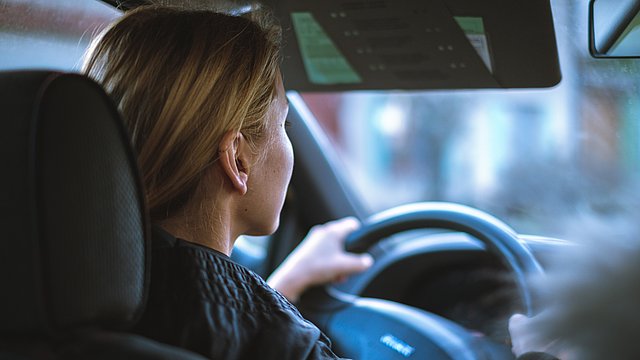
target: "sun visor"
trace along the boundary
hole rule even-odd
[[[284,58],[282,68],[286,89],[304,91],[332,91],[388,89],[456,89],[492,88],[533,88],[554,86],[561,80],[555,36],[549,0],[514,1],[510,0],[350,0],[286,0],[270,3],[285,29]]]

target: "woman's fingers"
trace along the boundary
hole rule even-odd
[[[324,284],[339,280],[344,280],[348,276],[368,269],[374,261],[370,254],[354,254],[346,252],[344,243],[348,235],[360,227],[360,222],[355,217],[348,217],[320,225],[314,226],[306,237],[301,243],[273,273],[268,282],[291,300],[295,300],[303,291],[312,286]]]
[[[369,254],[352,254],[346,253],[336,259],[335,267],[334,271],[335,271],[341,276],[347,276],[352,274],[361,272],[366,270],[372,266],[374,262],[373,257]]]

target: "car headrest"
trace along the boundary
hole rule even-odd
[[[136,160],[125,129],[114,106],[100,86],[84,76],[43,71],[0,72],[0,246],[0,335],[54,334],[85,327],[119,330],[128,328],[136,321],[143,308],[148,280],[147,268],[148,240],[147,218]]]

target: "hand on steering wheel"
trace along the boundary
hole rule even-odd
[[[487,344],[457,324],[428,312],[393,302],[376,299],[367,299],[343,293],[329,286],[307,292],[301,299],[300,307],[307,317],[316,323],[333,341],[337,350],[345,355],[360,359],[383,359],[404,358],[408,352],[416,354],[416,358],[435,359],[480,359],[486,356]],[[530,316],[536,313],[527,279],[531,276],[543,275],[543,270],[524,243],[519,240],[516,233],[508,226],[491,215],[466,206],[448,203],[418,203],[398,207],[375,215],[363,223],[362,227],[350,235],[346,242],[346,249],[353,252],[364,252],[381,240],[396,233],[421,228],[437,228],[468,233],[486,245],[487,250],[495,255],[512,273],[526,313]],[[506,351],[498,350],[502,355],[494,355],[490,358],[512,358],[508,347]]]

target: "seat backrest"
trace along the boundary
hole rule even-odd
[[[0,227],[3,231],[0,254],[0,283],[6,296],[0,297],[0,333],[25,334],[62,330],[89,324],[118,329],[126,328],[135,321],[142,306],[147,276],[145,272],[146,220],[134,155],[127,143],[127,135],[112,104],[99,86],[83,76],[50,72],[11,72],[0,74],[0,102],[3,116],[0,132],[0,162],[3,174],[1,178]]]
[[[51,355],[50,344],[68,343],[82,333],[99,333],[94,338],[105,340],[93,348],[108,347],[108,343],[129,344],[138,350],[145,342],[137,338],[122,338],[117,331],[125,331],[134,325],[143,309],[149,279],[148,266],[148,226],[143,194],[134,154],[116,109],[99,85],[81,75],[42,71],[0,73],[0,221],[0,289],[0,350],[33,354],[34,343],[45,344],[46,352]]]

